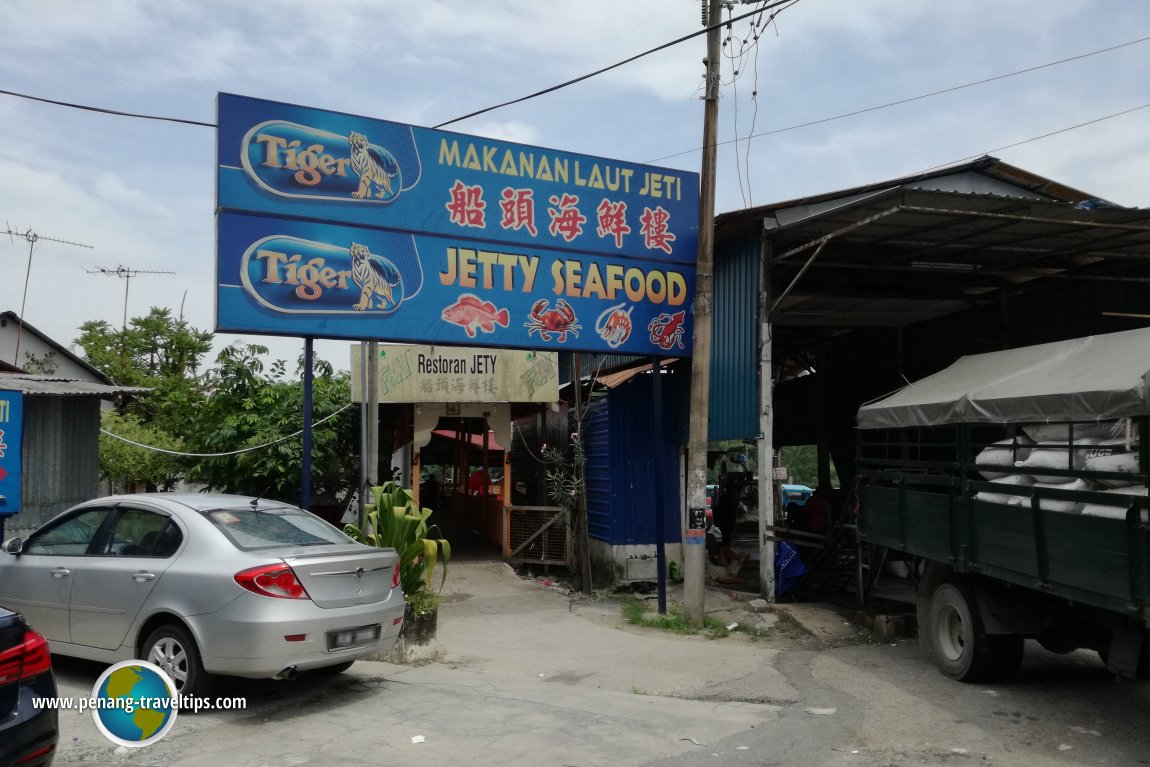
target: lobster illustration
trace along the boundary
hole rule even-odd
[[[651,342],[663,349],[670,350],[677,345],[680,349],[684,348],[683,340],[685,312],[681,311],[674,314],[663,313],[658,315],[649,323],[648,328]]]
[[[549,300],[540,298],[532,307],[528,320],[524,325],[528,330],[528,336],[537,332],[543,341],[550,341],[553,333],[558,334],[558,342],[566,342],[568,333],[578,338],[581,327],[573,310],[567,302],[562,299],[556,299],[555,308],[549,308]]]

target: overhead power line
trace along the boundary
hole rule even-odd
[[[1000,80],[1109,52],[1150,40],[1148,36],[1105,48],[991,77],[857,110],[763,132],[750,134],[746,137],[719,142],[720,146],[745,140],[799,129],[879,110]],[[702,29],[595,71],[534,93],[461,116],[432,126],[438,128],[552,92],[593,77],[706,33],[708,29]],[[0,94],[75,109],[117,116],[159,121],[213,128],[218,127],[215,123],[172,117],[130,112],[52,99],[0,88]],[[795,0],[779,0],[748,13],[723,21],[721,25],[731,24]],[[697,147],[650,160],[656,162],[699,151]]]
[[[210,453],[200,453],[176,451],[138,442],[101,428],[100,432],[107,436],[137,447],[155,452],[181,457],[208,458],[232,456],[267,448],[301,435],[303,430],[298,431],[275,440],[258,445],[224,452]],[[313,423],[313,428],[335,417],[352,406],[351,402],[333,413]]]
[[[919,171],[924,173],[943,168],[970,160],[1000,152],[1087,126],[1132,113],[1144,109],[1150,108],[1150,102],[1142,105],[1055,130],[1006,145],[967,156],[942,164],[933,166]]]
[[[191,120],[187,119],[128,112],[46,98],[18,92],[0,89],[0,94],[76,109],[118,116],[185,124],[202,127],[217,127],[215,123]]]
[[[436,129],[508,106],[519,103],[553,92],[612,70],[697,37],[705,35],[710,31],[762,13],[773,8],[795,2],[795,0],[776,0],[747,13],[711,25],[615,63],[575,78],[530,94],[466,114],[432,126]]]
[[[1141,38],[1101,49],[1022,69],[897,100],[775,129],[721,142],[719,146],[805,128],[901,105],[1028,73],[1109,52],[1150,40],[1150,35]],[[700,151],[699,147],[659,157],[646,162],[652,163]]]

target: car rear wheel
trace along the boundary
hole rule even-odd
[[[214,680],[204,669],[196,643],[188,631],[181,626],[173,624],[167,624],[154,631],[146,640],[143,647],[144,658],[164,670],[176,685],[178,694],[186,696],[206,696],[210,691]]]

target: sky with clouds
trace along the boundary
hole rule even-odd
[[[986,153],[1121,205],[1150,207],[1150,107],[1144,84],[1150,65],[1150,40],[1036,71],[805,128],[780,130],[1136,41],[1150,35],[1150,10],[1144,0],[965,0],[959,4],[916,0],[801,0],[785,9],[752,45],[749,21],[735,23],[724,63],[716,209],[721,212],[892,178]],[[0,89],[109,109],[213,122],[220,91],[429,126],[555,85],[701,29],[699,0],[506,0],[496,3],[455,0],[263,0],[244,4],[230,0],[6,0],[0,48]],[[0,95],[0,225],[91,245],[92,250],[45,242],[38,244],[28,272],[28,244],[0,237],[0,307],[19,312],[27,277],[26,321],[69,346],[83,321],[100,318],[118,327],[124,310],[124,282],[88,272],[99,267],[176,272],[131,279],[127,310],[132,317],[162,305],[208,331],[214,323],[215,132],[210,128],[105,115]],[[701,158],[703,36],[570,87],[448,126],[451,130],[581,153],[698,171]],[[242,338],[270,346],[275,357],[294,360],[303,349],[299,339]],[[348,366],[348,344],[323,340],[316,350],[339,367]],[[1020,142],[1131,109],[1130,113],[1036,141]],[[220,333],[217,347],[239,338]],[[736,16],[756,5],[739,4]]]

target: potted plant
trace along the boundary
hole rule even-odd
[[[404,621],[397,646],[400,657],[408,660],[411,656],[410,648],[414,646],[430,646],[435,636],[440,592],[445,581],[451,553],[450,543],[441,537],[437,526],[428,524],[432,509],[418,507],[408,491],[396,483],[390,482],[371,488],[372,502],[365,505],[365,524],[362,530],[355,524],[345,525],[345,533],[357,541],[380,548],[394,548],[400,557],[400,583],[406,603]],[[437,564],[441,564],[438,588],[432,586]]]

